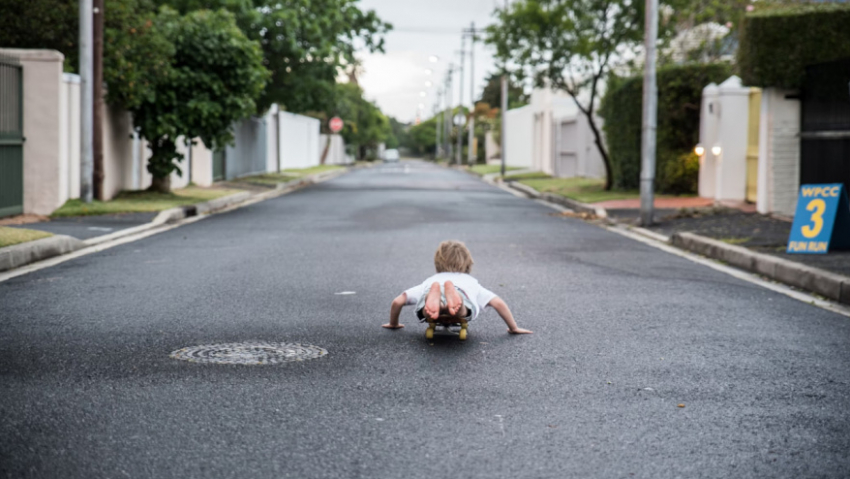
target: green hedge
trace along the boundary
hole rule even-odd
[[[850,3],[830,3],[772,7],[760,9],[746,15],[742,25],[737,61],[742,79],[745,85],[797,89],[802,86],[805,74],[805,66],[850,57]]]
[[[699,140],[699,121],[702,89],[711,82],[720,83],[731,75],[731,67],[726,64],[702,64],[660,68],[657,73],[658,97],[656,187],[659,192],[676,194],[695,193],[698,168],[693,168],[693,161],[688,155]],[[604,129],[613,171],[614,187],[620,189],[634,189],[640,186],[643,77],[621,78],[612,76],[600,108],[600,114],[604,120]]]

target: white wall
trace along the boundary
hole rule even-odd
[[[510,110],[506,113],[507,141],[506,165],[527,168],[555,175],[568,176],[604,176],[604,165],[599,154],[587,149],[588,141],[592,144],[593,138],[587,119],[578,110],[573,99],[564,92],[541,88],[532,91],[530,104],[520,108]],[[576,133],[571,132],[569,122],[575,123]]]
[[[67,121],[66,110],[62,110],[63,103],[68,106],[67,91],[63,92],[64,85],[62,72],[64,57],[59,51],[49,50],[0,49],[1,54],[19,59],[23,72],[23,134],[26,139],[23,144],[23,213],[29,214],[49,215],[64,202],[62,194],[67,194],[67,177],[70,171],[60,162],[67,156],[62,154],[62,142],[66,137],[60,130]]]
[[[278,115],[279,138],[280,144],[280,169],[289,169],[307,168],[319,165],[321,151],[319,151],[320,120],[312,118],[281,111]]]
[[[80,155],[81,151],[80,118],[80,80],[79,75],[65,73],[62,80],[60,106],[61,121],[60,128],[60,174],[59,195],[62,203],[73,198],[79,198],[80,192]]]
[[[501,151],[500,149],[500,145],[497,144],[494,139],[494,135],[492,131],[487,131],[485,134],[485,160],[488,162],[495,158],[500,158]]]
[[[264,116],[264,120],[266,123],[266,129],[267,133],[266,138],[267,142],[266,149],[266,172],[271,173],[279,170],[279,150],[278,145],[279,119],[278,115],[279,109],[277,104],[272,104],[269,110]]]
[[[533,153],[534,111],[532,105],[527,105],[520,108],[510,110],[505,113],[506,155],[505,160],[507,166],[525,168],[532,168]]]
[[[558,177],[589,177],[602,178],[606,176],[604,162],[595,143],[595,138],[588,119],[583,113],[576,113],[569,116],[554,119],[554,132],[552,168],[552,175]],[[595,120],[597,128],[602,129],[602,121],[598,116]]]
[[[700,165],[698,181],[698,193],[699,197],[715,198],[717,191],[717,159],[711,148],[717,143],[718,131],[718,103],[719,89],[715,83],[711,83],[703,88],[701,102],[700,123],[699,144],[705,149],[700,158]]]
[[[699,191],[700,196],[722,200],[745,201],[747,173],[746,165],[749,116],[749,100],[750,88],[742,86],[740,78],[732,76],[718,86],[711,84],[703,89],[700,124],[700,145],[705,149],[700,162]],[[720,147],[720,154],[713,153],[714,147]]]
[[[319,144],[320,154],[323,152],[329,138],[331,142],[325,161],[325,164],[330,165],[339,165],[351,163],[353,159],[345,154],[345,143],[341,135],[336,134],[332,135],[328,135],[322,134],[320,138],[320,146]]]
[[[794,216],[799,188],[800,166],[800,100],[786,97],[796,92],[767,87],[762,93],[759,141],[759,156],[757,202],[757,210],[761,213],[777,213],[788,216]]]

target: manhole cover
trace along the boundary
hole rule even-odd
[[[257,365],[274,364],[318,358],[327,355],[327,350],[315,346],[290,343],[246,342],[242,343],[231,343],[204,345],[182,348],[171,353],[170,357],[176,359],[199,363],[226,364]]]

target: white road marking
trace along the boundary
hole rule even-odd
[[[333,294],[337,295],[353,295],[357,293],[353,291],[344,291],[335,293]]]
[[[91,226],[93,227],[89,227],[86,229],[93,231],[102,231],[106,232],[114,230],[112,229],[114,228],[105,227],[101,227]]]

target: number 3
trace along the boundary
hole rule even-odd
[[[814,238],[819,234],[823,226],[823,220],[822,216],[826,209],[826,205],[823,199],[814,199],[807,205],[806,210],[811,211],[815,210],[810,219],[814,224],[814,226],[804,225],[801,229],[803,236],[807,238]]]

